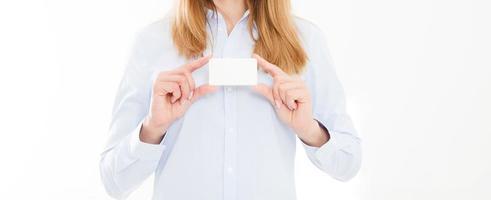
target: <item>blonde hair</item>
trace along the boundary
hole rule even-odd
[[[248,25],[251,36],[254,24],[256,25],[258,36],[255,40],[254,52],[279,67],[284,71],[290,74],[298,74],[303,70],[307,61],[307,55],[301,44],[290,10],[290,0],[246,0],[246,5],[249,10],[249,14]],[[172,35],[173,41],[180,55],[189,58],[202,55],[207,45],[207,33],[206,29],[207,21],[207,9],[216,10],[213,0],[179,0],[174,18],[172,24]]]

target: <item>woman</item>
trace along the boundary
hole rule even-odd
[[[110,131],[111,136],[102,157],[100,165],[103,182],[109,194],[116,198],[124,198],[140,185],[145,179],[155,174],[153,199],[186,199],[193,200],[242,199],[246,200],[257,199],[295,199],[294,174],[294,161],[296,137],[300,139],[312,163],[336,179],[343,181],[350,180],[357,172],[361,163],[360,141],[345,110],[344,94],[330,61],[324,37],[319,29],[307,21],[291,16],[289,0],[179,0],[173,17],[162,20],[147,27],[139,34],[128,66],[117,94]],[[253,87],[213,87],[207,84],[207,63],[210,57],[247,58],[252,56],[257,59],[260,70],[258,77],[260,84]]]

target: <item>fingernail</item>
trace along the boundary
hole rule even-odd
[[[190,96],[189,94],[188,100],[191,100],[193,96],[194,92],[195,91],[191,91]]]
[[[280,103],[277,99],[275,102],[276,107],[279,109],[280,107]]]

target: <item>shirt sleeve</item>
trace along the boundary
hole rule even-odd
[[[131,51],[129,58],[130,58],[126,68],[115,99],[111,122],[109,130],[109,138],[105,149],[101,155],[100,166],[100,170],[102,181],[108,194],[113,197],[118,199],[125,198],[141,184],[146,179],[155,172],[163,153],[167,149],[163,141],[158,145],[144,143],[140,141],[139,135],[143,119],[147,115],[150,102],[151,92],[152,75],[146,66],[149,54],[143,52],[148,46],[150,36],[144,30],[138,34]]]
[[[304,77],[312,96],[314,117],[321,125],[327,129],[330,135],[329,141],[320,147],[312,147],[302,142],[308,156],[314,165],[334,178],[341,181],[347,181],[354,177],[359,170],[361,163],[361,141],[355,130],[350,117],[346,112],[345,105],[345,95],[341,84],[338,79],[334,68],[332,64],[324,35],[320,29],[314,26],[310,32],[309,41],[306,46],[309,58],[309,62]]]

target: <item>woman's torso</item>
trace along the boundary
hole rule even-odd
[[[222,86],[214,93],[204,97],[194,103],[183,117],[174,122],[167,132],[163,143],[167,146],[167,150],[162,156],[155,175],[154,199],[197,199],[208,200],[231,199],[247,200],[256,199],[295,199],[294,174],[294,163],[296,136],[286,125],[279,121],[271,104],[265,99],[253,91],[247,86]],[[254,43],[247,27],[247,15],[235,26],[231,33],[227,35],[225,23],[220,15],[208,15],[209,29],[208,34],[211,41],[205,53],[220,58],[248,58],[252,55]],[[164,19],[147,27],[149,45],[143,51],[147,53],[144,70],[149,80],[150,86],[152,77],[160,71],[168,70],[188,62],[178,55],[173,46],[169,31],[168,19]],[[208,82],[208,68],[205,66],[192,74],[197,86]],[[271,84],[271,79],[267,74],[260,72],[258,78],[259,83]]]

